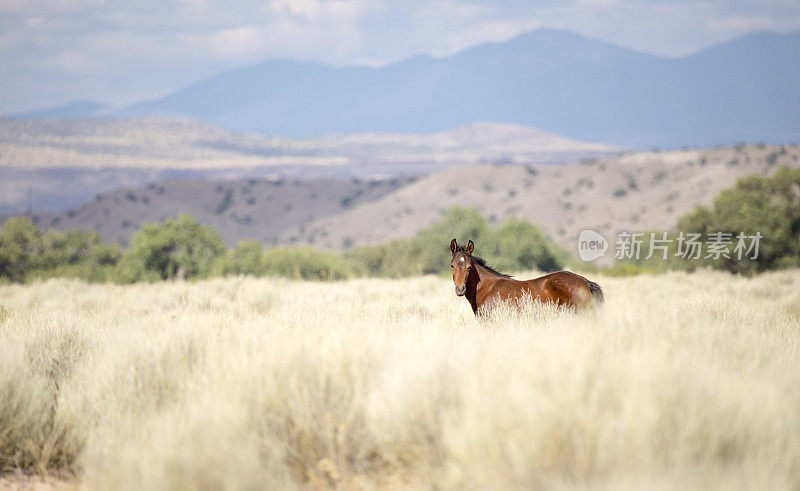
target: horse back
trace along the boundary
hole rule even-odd
[[[596,285],[580,275],[567,271],[558,271],[524,282],[532,295],[540,301],[553,303],[570,307],[585,307],[592,304],[596,295],[591,285]]]

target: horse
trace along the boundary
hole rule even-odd
[[[484,259],[473,255],[474,243],[470,239],[466,247],[458,245],[456,239],[452,239],[450,246],[452,256],[451,265],[456,295],[466,297],[476,316],[502,301],[511,301],[519,304],[519,300],[525,296],[530,296],[534,301],[551,303],[575,310],[582,309],[602,304],[604,300],[602,289],[597,283],[590,281],[584,277],[568,271],[559,271],[533,279],[523,281],[517,280],[508,275],[500,273],[486,263]]]

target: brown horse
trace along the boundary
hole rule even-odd
[[[474,243],[470,239],[466,247],[460,245],[453,239],[450,245],[452,256],[451,265],[456,294],[466,297],[476,315],[500,301],[509,301],[518,302],[523,296],[528,295],[535,301],[546,302],[575,309],[588,307],[602,303],[604,299],[600,286],[579,275],[566,271],[555,272],[538,278],[524,281],[515,280],[511,276],[500,273],[491,267],[481,258],[473,255]]]

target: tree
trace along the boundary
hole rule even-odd
[[[362,246],[351,251],[350,256],[363,265],[368,273],[381,276],[396,277],[426,274],[441,274],[448,271],[451,257],[449,246],[451,238],[457,238],[461,243],[472,239],[476,245],[476,254],[483,257],[496,266],[509,271],[535,268],[546,271],[558,269],[565,254],[558,246],[544,235],[539,228],[521,219],[510,218],[497,228],[492,229],[484,218],[476,209],[454,207],[449,210],[435,223],[423,229],[412,239],[397,240],[376,246]]]
[[[146,224],[133,236],[131,248],[124,259],[119,279],[125,281],[168,279],[185,279],[208,276],[215,260],[225,253],[225,246],[217,232],[212,227],[200,225],[191,215],[182,215],[176,218],[170,218],[160,224]]]
[[[76,264],[92,260],[96,248],[102,245],[102,240],[98,232],[86,230],[70,230],[63,232],[51,230],[44,234],[43,241],[44,245],[43,252],[43,268],[53,268],[61,265]]]
[[[757,259],[744,258],[740,261],[737,255],[731,254],[729,258],[721,258],[715,261],[708,260],[704,262],[713,267],[741,273],[752,273],[771,269],[800,266],[800,169],[778,168],[773,177],[749,176],[739,179],[734,187],[722,191],[715,199],[712,208],[700,207],[680,219],[677,227],[679,231],[702,233],[704,237],[710,233],[722,232],[732,234],[734,246],[739,232],[749,236],[761,233]]]
[[[485,246],[481,248],[486,256],[497,258],[495,266],[509,271],[535,269],[542,271],[552,271],[560,269],[564,254],[556,244],[546,237],[544,233],[536,226],[524,220],[514,217],[509,217],[487,238]]]
[[[340,255],[327,251],[322,251],[309,247],[295,247],[291,248],[276,248],[265,251],[264,256],[264,266],[265,274],[305,280],[334,280],[350,278],[355,275],[355,270],[350,262]]]
[[[19,282],[24,281],[27,274],[30,270],[39,266],[43,245],[41,230],[27,217],[15,217],[6,221],[0,232],[0,278],[6,278],[12,281]]]
[[[265,272],[265,266],[262,245],[257,241],[253,240],[239,241],[234,249],[230,250],[219,263],[219,272],[223,275],[263,275]]]

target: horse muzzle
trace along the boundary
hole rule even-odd
[[[456,286],[455,288],[455,292],[457,296],[464,296],[466,292],[466,285],[462,286]]]

